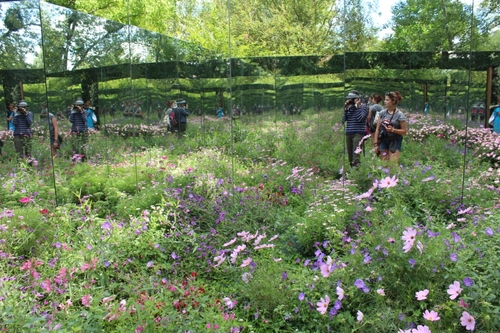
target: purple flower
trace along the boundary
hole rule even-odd
[[[342,306],[342,302],[339,300],[337,300],[334,304],[334,306],[333,306],[336,310],[340,310]]]
[[[105,222],[101,225],[102,230],[103,229],[112,229],[112,228],[111,224],[107,221]]]
[[[450,260],[454,262],[458,261],[457,260],[457,255],[455,253],[451,253],[450,256]]]
[[[298,297],[299,301],[303,301],[305,297],[305,293],[301,292]]]
[[[337,313],[337,309],[336,309],[333,307],[332,307],[329,312],[329,316],[331,321],[332,317],[336,315]]]
[[[453,238],[453,241],[457,243],[460,242],[461,238],[460,237],[456,232],[452,232],[451,234]]]
[[[463,279],[463,281],[464,285],[468,287],[472,286],[474,282],[473,281],[470,277],[467,277]]]
[[[103,265],[105,266],[103,267],[109,267],[110,265],[111,264],[107,261],[104,261]]]
[[[489,236],[493,236],[493,231],[489,226],[487,229],[486,227],[485,233]]]
[[[283,271],[282,274],[282,281],[286,280],[288,277],[287,273],[285,272],[287,271]]]
[[[412,269],[416,263],[417,262],[413,259],[410,259],[409,262],[411,266]]]
[[[368,293],[370,290],[365,284],[363,280],[359,279],[357,279],[354,284],[357,288],[362,290],[363,292]]]
[[[441,234],[438,232],[433,232],[430,230],[428,230],[427,233],[428,233],[428,237],[430,238],[439,236]]]
[[[178,256],[177,256],[175,252],[174,253],[173,251],[171,255],[174,260],[177,260],[182,258]]]
[[[364,281],[360,279],[357,279],[354,283],[355,286],[359,289],[365,288],[366,287]]]

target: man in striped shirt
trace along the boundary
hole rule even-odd
[[[358,92],[352,89],[346,97],[344,112],[342,119],[342,124],[347,123],[345,130],[346,136],[346,143],[349,162],[351,167],[359,165],[360,161],[360,143],[362,139],[366,134],[366,120],[368,113],[366,105],[361,103],[360,97]]]
[[[15,127],[14,132],[14,144],[16,152],[21,158],[28,157],[30,156],[31,149],[31,145],[32,133],[31,126],[33,122],[33,114],[27,110],[29,105],[25,100],[21,100],[18,105],[16,112],[12,121]]]
[[[82,99],[78,98],[74,104],[70,115],[69,120],[72,124],[71,131],[72,144],[74,157],[76,156],[83,161],[85,160],[85,146],[88,140],[87,112],[84,108],[84,103]]]

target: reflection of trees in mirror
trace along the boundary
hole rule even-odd
[[[128,44],[128,36],[126,26],[120,23],[110,21],[97,17],[55,6],[42,3],[42,17],[43,25],[45,62],[47,72],[53,73],[84,68],[89,68],[107,65],[125,63],[129,60],[127,54]]]
[[[7,69],[14,68],[19,69],[41,67],[41,56],[40,52],[41,46],[41,37],[38,1],[24,1],[22,2],[2,2],[0,8],[0,69]]]

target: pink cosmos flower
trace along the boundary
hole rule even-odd
[[[425,289],[426,290],[419,291],[415,293],[415,295],[418,301],[419,300],[423,300],[427,299],[427,296],[429,292],[429,290]]]
[[[450,295],[450,299],[453,300],[457,298],[460,294],[462,290],[460,287],[460,283],[458,281],[454,281],[454,282],[451,286],[450,284],[448,291],[447,289],[447,293]]]
[[[418,241],[417,244],[417,248],[419,251],[421,255],[423,252],[424,245],[420,242],[422,241]]]
[[[252,261],[252,258],[250,257],[246,259],[245,259],[241,265],[239,266],[241,267],[245,267],[249,265]]]
[[[223,300],[225,304],[228,308],[229,309],[233,309],[237,302],[232,300],[228,297],[224,297],[226,298],[223,298]]]
[[[333,270],[333,261],[331,257],[329,256],[328,255],[326,263],[323,263],[320,268],[320,269],[322,276],[326,278],[329,277],[329,276]]]
[[[357,314],[357,321],[360,322],[363,320],[364,314],[360,311],[358,309]]]
[[[414,244],[414,242],[405,242],[404,246],[403,247],[404,253],[405,253],[409,252],[412,248]]]
[[[433,310],[429,312],[430,311],[426,310],[423,315],[424,319],[431,321],[436,321],[440,320],[440,318],[437,312],[433,311]]]
[[[381,180],[380,181],[378,185],[379,185],[379,188],[388,188],[396,186],[398,182],[398,179],[396,179],[396,175],[395,175],[391,178],[392,177],[387,177]]]
[[[377,293],[382,296],[385,296],[385,292],[384,289],[377,289]]]
[[[360,195],[355,197],[354,199],[357,200],[366,199],[364,198],[369,198],[372,194],[375,188],[376,187],[373,187],[371,188],[366,192]]]
[[[415,239],[417,232],[416,230],[410,227],[407,227],[405,231],[403,232],[403,236],[400,238],[406,242],[412,242],[412,244],[415,240]]]
[[[462,313],[462,317],[460,318],[461,322],[461,325],[465,327],[467,329],[465,330],[473,331],[475,328],[475,321],[474,317],[469,314],[469,313],[465,311]]]
[[[325,299],[321,298],[319,302],[317,302],[317,312],[318,310],[321,314],[325,314],[327,311],[330,300],[329,296],[327,295],[325,295]]]
[[[421,325],[418,325],[416,329],[412,329],[411,333],[431,333],[431,329],[430,331],[429,327]]]
[[[230,241],[224,244],[223,243],[223,247],[226,247],[234,243],[237,239],[238,238],[235,238]]]
[[[338,296],[338,300],[340,300],[340,301],[344,299],[344,290],[340,287],[336,287],[336,293]]]
[[[87,295],[82,296],[81,301],[84,306],[89,307],[92,300],[92,296],[89,294]]]
[[[28,203],[32,200],[28,197],[24,197],[24,198],[19,199],[19,202],[24,203]]]

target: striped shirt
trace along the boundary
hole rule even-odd
[[[82,112],[72,112],[70,115],[69,120],[72,124],[71,131],[71,133],[77,133],[88,132],[87,119],[87,113],[84,109]]]
[[[342,123],[347,122],[346,129],[345,131],[346,135],[360,134],[362,135],[366,134],[366,119],[368,114],[368,110],[365,104],[362,104],[360,108],[358,108],[354,105],[349,106],[347,110],[344,113],[342,117]]]
[[[13,124],[15,127],[14,131],[14,135],[31,136],[32,134],[31,126],[33,122],[33,116],[31,112],[27,112],[26,114],[16,114],[13,119]]]

